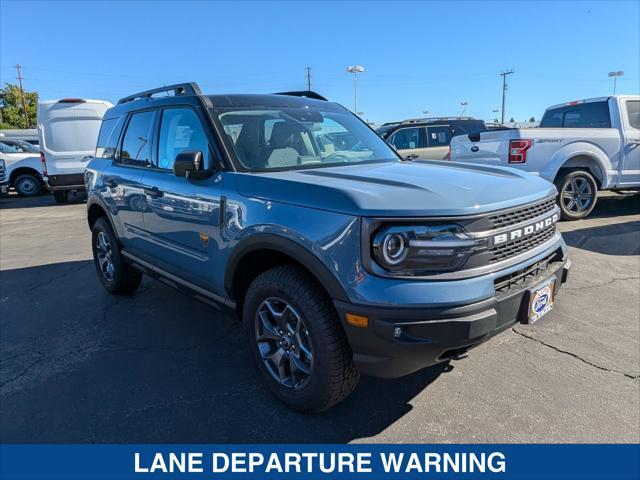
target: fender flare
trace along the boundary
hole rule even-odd
[[[111,217],[111,213],[102,200],[96,197],[88,198],[87,205],[87,222],[90,229],[91,227],[89,220],[89,212],[93,206],[97,206],[101,208],[105,213],[105,215],[111,226],[114,232],[117,234],[113,220]]]
[[[598,147],[591,143],[582,141],[580,142],[574,142],[564,146],[554,153],[551,160],[540,173],[540,176],[552,182],[555,180],[560,169],[568,162],[577,157],[588,157],[597,165],[600,170],[602,175],[601,182],[601,186],[604,190],[609,184],[609,172],[611,169],[611,163],[607,155]]]
[[[266,249],[278,251],[292,258],[311,272],[327,291],[332,299],[348,302],[350,301],[346,292],[334,274],[311,252],[294,241],[279,235],[268,233],[256,233],[241,240],[234,248],[228,259],[225,269],[224,284],[226,292],[231,295],[232,291],[234,275],[241,260],[248,254],[254,251]]]

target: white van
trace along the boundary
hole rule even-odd
[[[46,188],[53,192],[57,203],[65,203],[68,199],[69,192],[84,190],[84,171],[88,162],[93,156],[102,119],[107,109],[112,108],[112,104],[106,101],[74,98],[68,98],[59,100],[45,101],[39,103],[37,117],[39,142],[43,173],[43,178]]]

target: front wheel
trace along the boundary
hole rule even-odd
[[[558,191],[558,203],[561,210],[561,216],[563,220],[578,220],[587,217],[596,205],[598,187],[594,178],[589,172],[582,170],[575,170],[557,179],[555,183]]]
[[[95,267],[99,279],[106,290],[113,294],[126,294],[133,293],[139,286],[142,280],[142,274],[129,265],[124,259],[121,253],[117,239],[107,219],[105,218],[100,218],[95,223],[92,230],[92,247]]]
[[[303,411],[318,412],[328,409],[347,397],[355,388],[359,379],[359,373],[353,363],[351,350],[333,305],[324,291],[306,272],[296,266],[288,265],[271,269],[259,275],[252,283],[246,294],[243,311],[243,322],[251,353],[266,386],[279,399],[292,408]]]
[[[42,185],[39,179],[35,175],[27,174],[22,174],[17,177],[13,182],[13,186],[17,193],[21,196],[28,197],[35,196],[40,194],[42,189]]]

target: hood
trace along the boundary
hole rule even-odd
[[[422,163],[396,162],[352,165],[304,170],[238,174],[237,185],[239,193],[246,196],[360,216],[394,216],[401,217],[424,216],[463,215],[487,212],[520,205],[542,199],[556,192],[554,185],[533,175],[513,169],[480,165],[458,164],[444,161]]]

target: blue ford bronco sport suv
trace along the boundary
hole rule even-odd
[[[549,311],[570,267],[565,245],[555,227],[559,216],[554,185],[518,170],[440,162],[418,164],[402,160],[375,132],[348,110],[310,91],[263,95],[202,95],[196,83],[154,89],[124,98],[104,115],[95,156],[84,173],[88,194],[88,219],[97,274],[105,289],[114,294],[129,294],[138,288],[144,272],[202,300],[234,309],[242,322],[253,359],[269,390],[288,405],[299,410],[322,411],[342,400],[356,387],[360,372],[388,378],[405,375],[429,365],[465,356],[468,350],[517,322],[531,323]]]

